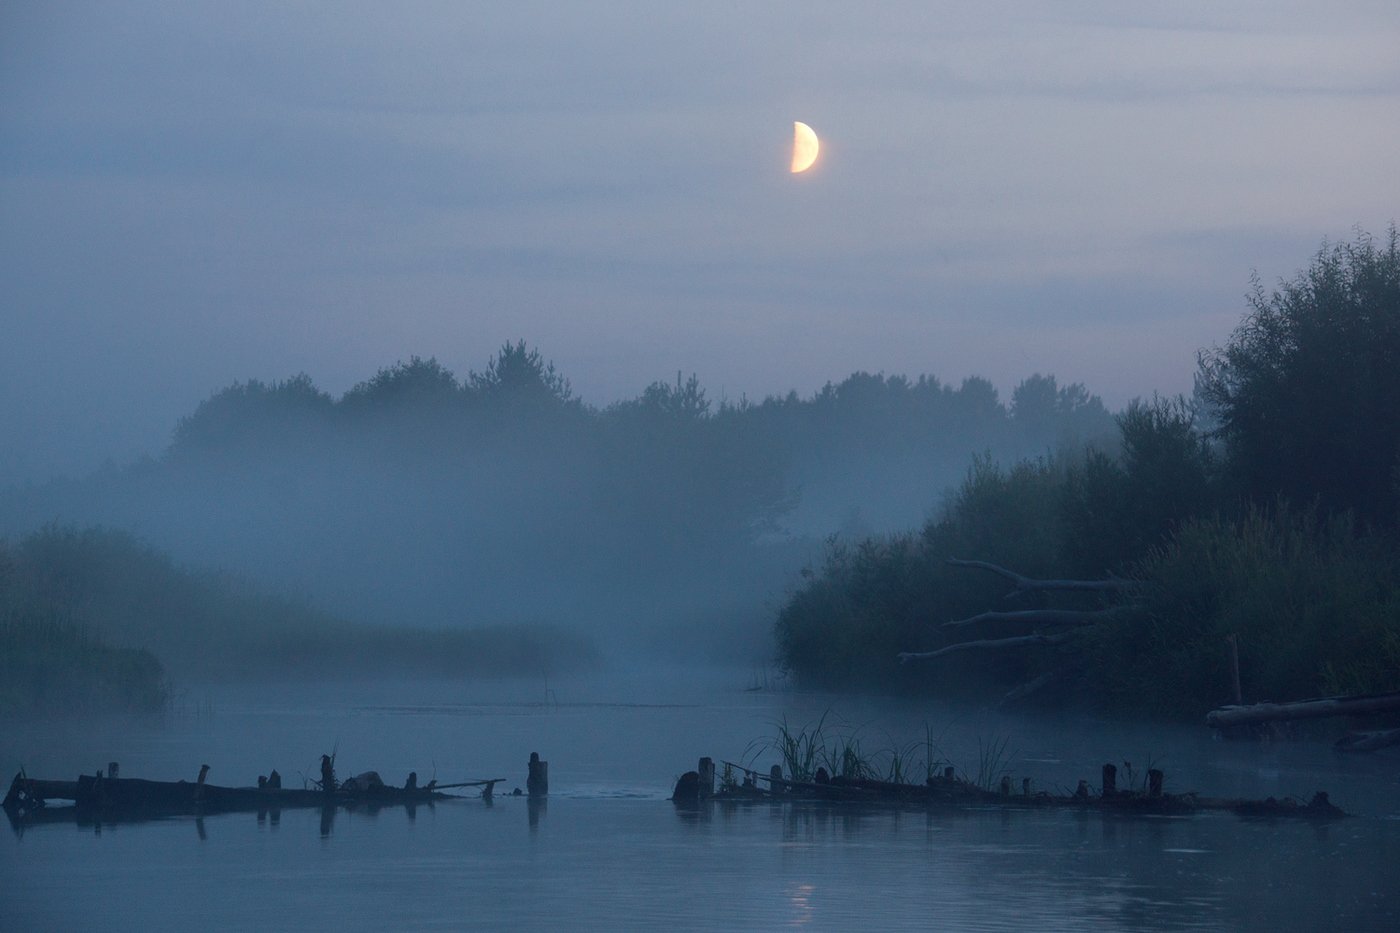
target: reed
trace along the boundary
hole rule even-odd
[[[831,777],[852,780],[878,780],[902,784],[927,781],[939,775],[950,762],[939,747],[944,733],[935,733],[932,725],[924,722],[924,741],[900,744],[890,737],[888,746],[871,749],[863,743],[859,728],[848,727],[833,720],[828,709],[814,725],[795,727],[785,717],[775,724],[775,733],[752,741],[745,752],[746,765],[753,768],[765,753],[776,754],[788,780],[804,783],[813,781],[818,768],[824,768]],[[1010,770],[1009,765],[1016,755],[1010,751],[1008,738],[978,739],[978,759],[975,773],[962,772],[962,780],[985,789],[993,789]]]

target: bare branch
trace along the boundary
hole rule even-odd
[[[1103,580],[1041,580],[1027,577],[997,565],[983,561],[949,558],[947,562],[950,566],[967,567],[989,571],[1011,581],[1018,592],[1044,590],[1083,591],[1103,592],[1130,589],[1136,585],[1135,581],[1114,578]]]
[[[1076,610],[1042,609],[1003,612],[999,611],[989,611],[964,619],[943,623],[943,627],[958,627],[985,622],[1004,622],[1043,625],[1065,625],[1072,626],[1089,625],[1104,621],[1123,611],[1122,606],[1100,610]]]
[[[896,655],[902,664],[912,660],[931,659],[966,650],[977,649],[997,649],[1035,645],[1054,645],[1065,641],[1069,637],[1067,633],[1052,635],[1043,635],[1037,634],[1000,639],[978,640],[958,643],[931,652],[903,652]]]

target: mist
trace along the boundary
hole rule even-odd
[[[985,379],[946,387],[935,378],[853,374],[813,395],[714,404],[695,375],[654,382],[635,398],[598,409],[585,404],[540,352],[519,341],[500,348],[481,369],[459,377],[430,358],[396,362],[334,399],[303,375],[272,383],[242,382],[216,390],[178,422],[170,446],[136,463],[76,479],[11,489],[0,498],[0,528],[13,539],[52,526],[122,530],[182,565],[236,575],[260,591],[304,601],[317,610],[355,623],[404,629],[469,630],[503,626],[542,627],[583,637],[612,659],[669,657],[766,663],[772,659],[772,622],[777,603],[830,534],[848,538],[915,526],[965,474],[974,454],[1012,459],[1111,438],[1113,419],[1088,390],[1041,375],[1023,381],[1007,406]],[[132,634],[108,631],[120,645]]]

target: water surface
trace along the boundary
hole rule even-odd
[[[1202,728],[1147,726],[1065,717],[1012,717],[919,704],[746,691],[743,674],[656,671],[624,678],[461,684],[429,683],[210,689],[183,699],[180,713],[157,720],[8,724],[0,741],[0,764],[38,776],[67,777],[120,760],[124,775],[191,780],[204,762],[216,783],[247,784],[276,766],[290,786],[313,774],[320,753],[335,748],[341,774],[374,768],[396,784],[413,768],[423,781],[499,777],[523,787],[529,751],[550,761],[551,796],[543,806],[507,796],[374,811],[294,810],[109,825],[39,824],[0,840],[0,928],[11,930],[198,928],[410,929],[723,928],[809,925],[818,929],[1395,929],[1400,923],[1400,757],[1340,758],[1322,743],[1220,744]],[[1047,789],[1069,788],[1110,760],[1141,775],[1150,763],[1166,770],[1168,790],[1198,789],[1219,796],[1305,795],[1323,787],[1357,817],[1329,825],[1243,820],[1222,813],[1170,819],[1109,817],[1075,812],[945,812],[759,803],[677,811],[667,800],[673,780],[702,754],[766,766],[776,759],[757,742],[783,720],[797,728],[825,716],[851,727],[866,749],[923,744],[927,721],[944,756],[973,773],[988,747],[1004,744],[1003,765]]]

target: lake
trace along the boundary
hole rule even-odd
[[[320,753],[335,750],[340,775],[373,769],[395,784],[415,769],[423,782],[505,777],[497,797],[366,811],[285,810],[276,818],[248,813],[104,825],[42,824],[7,833],[0,845],[0,930],[287,929],[720,929],[808,926],[814,929],[1261,930],[1398,929],[1400,921],[1400,755],[1338,756],[1323,742],[1225,743],[1202,726],[1137,724],[1066,716],[1012,716],[940,705],[745,689],[756,679],[743,671],[661,670],[556,681],[435,682],[217,687],[182,695],[174,713],[156,719],[7,723],[0,738],[0,766],[64,780],[119,760],[123,776],[192,780],[205,762],[213,784],[246,785],[276,767],[289,787],[316,773]],[[1355,817],[1331,824],[1242,819],[1220,812],[1181,818],[1134,818],[1065,811],[1000,812],[838,807],[792,803],[714,804],[697,811],[678,810],[667,801],[675,779],[702,755],[766,767],[779,759],[763,743],[778,727],[809,728],[825,716],[827,733],[853,734],[867,753],[899,746],[922,758],[930,734],[940,755],[974,776],[984,759],[1047,790],[1072,789],[1080,777],[1096,784],[1101,763],[1118,763],[1121,783],[1161,766],[1169,792],[1195,789],[1212,796],[1304,796],[1322,788]],[[525,784],[526,759],[533,750],[550,762],[550,796],[542,806],[500,793]]]

